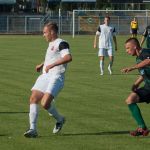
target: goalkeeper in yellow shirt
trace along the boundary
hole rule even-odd
[[[133,38],[134,36],[136,38],[137,37],[138,23],[135,17],[134,18],[131,22],[130,25],[130,30]]]

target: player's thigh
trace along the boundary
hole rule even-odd
[[[60,76],[56,78],[55,76],[54,78],[52,77],[49,82],[49,83],[45,92],[46,93],[48,93],[54,97],[56,97],[63,87],[64,85],[64,77],[63,76]]]
[[[36,81],[34,85],[31,90],[32,92],[34,90],[39,91],[43,93],[45,93],[46,90],[49,82],[49,78],[51,78],[47,75],[49,74],[43,74],[39,76]]]
[[[63,77],[55,78],[52,77],[49,82],[48,86],[44,95],[42,99],[41,104],[43,107],[43,108],[47,109],[49,108],[52,101],[59,93],[63,87],[64,85],[64,81]]]
[[[106,56],[106,49],[102,48],[99,48],[98,55],[99,57]]]
[[[114,53],[113,48],[109,48],[107,51],[107,54],[111,60],[111,57],[113,60]]]
[[[32,90],[32,93],[30,97],[30,104],[36,103],[37,105],[39,103],[44,95],[45,94],[41,92],[36,90]]]

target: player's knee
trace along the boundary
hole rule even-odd
[[[128,105],[132,103],[132,100],[129,98],[128,97],[125,101],[126,104]]]
[[[129,104],[127,105],[134,103],[138,103],[139,101],[139,96],[135,93],[134,92],[130,94],[126,100],[126,104]]]
[[[30,104],[34,103],[38,103],[38,99],[34,96],[31,95],[30,100]]]
[[[125,101],[127,105],[134,103],[136,103],[136,101],[137,100],[133,99],[133,97],[129,96]]]

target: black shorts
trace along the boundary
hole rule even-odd
[[[132,34],[137,34],[137,29],[132,29]]]
[[[150,89],[144,88],[146,87],[142,87],[138,89],[134,92],[139,96],[140,100],[139,98],[139,103],[146,102],[146,103],[150,103]]]

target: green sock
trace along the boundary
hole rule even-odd
[[[131,111],[133,117],[136,121],[139,127],[144,128],[146,128],[145,122],[144,121],[139,108],[137,104],[135,103],[131,104],[128,105],[130,111]]]

